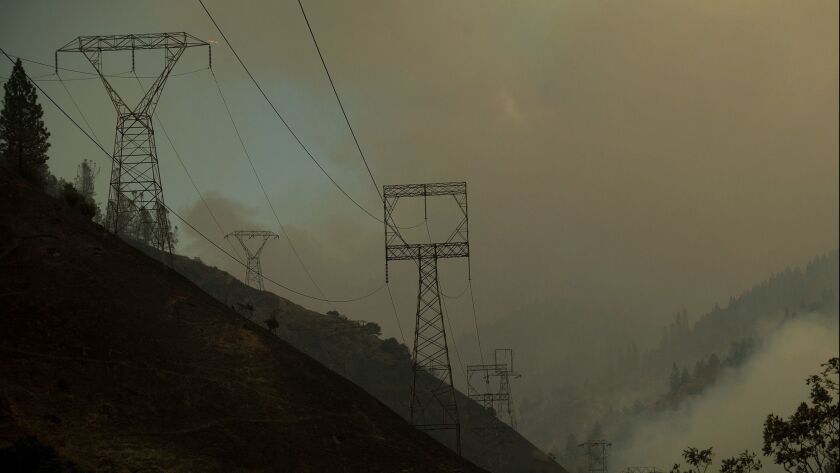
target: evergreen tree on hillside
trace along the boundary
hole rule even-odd
[[[680,387],[681,380],[680,376],[680,372],[676,364],[677,363],[673,363],[669,379],[669,383],[670,393],[673,394],[677,393]]]
[[[99,172],[99,168],[93,160],[84,159],[77,168],[77,175],[74,181],[75,188],[87,199],[94,199],[95,195],[95,179]]]
[[[3,109],[0,113],[0,164],[16,170],[22,176],[34,182],[43,183],[48,175],[48,171],[46,163],[48,159],[47,152],[50,146],[48,139],[50,135],[43,122],[43,110],[37,99],[36,89],[28,79],[23,69],[22,63],[19,58],[14,66],[11,76],[4,85]]]

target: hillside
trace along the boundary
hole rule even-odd
[[[181,276],[109,234],[18,178],[0,170],[0,309],[0,450],[23,437],[34,436],[86,471],[136,471],[443,472],[477,472],[482,471],[411,426],[371,395],[203,292]]]
[[[408,393],[411,382],[411,363],[409,349],[392,338],[383,340],[377,335],[375,326],[367,326],[337,314],[322,314],[308,310],[270,292],[255,290],[228,273],[206,265],[195,259],[177,256],[175,264],[176,270],[216,299],[257,323],[263,324],[270,319],[278,321],[276,335],[358,385],[406,419],[408,415]],[[491,471],[502,473],[565,473],[564,469],[529,441],[462,394],[458,393],[458,406],[462,424],[462,451],[466,458]],[[482,428],[489,427],[493,432],[492,437],[482,439]],[[439,438],[444,443],[448,438]]]

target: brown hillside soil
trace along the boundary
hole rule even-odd
[[[25,435],[34,435],[83,468],[95,471],[133,472],[174,471],[399,472],[482,472],[410,425],[364,391],[216,301],[182,277],[134,249],[7,172],[0,170],[0,448]]]

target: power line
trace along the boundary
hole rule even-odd
[[[185,163],[179,153],[165,127],[159,114],[155,113],[155,116],[162,131],[173,152],[189,180],[192,186],[198,195],[211,218],[214,222],[223,238],[227,234],[222,227],[202,193],[195,182]],[[237,255],[239,257],[241,257],[233,244],[230,240],[225,239]],[[139,77],[135,75],[136,81],[145,95],[145,89],[140,81]]]
[[[441,294],[445,297],[452,300],[458,299],[462,297],[466,292],[468,290],[468,286],[465,286],[463,290],[455,296],[452,296],[447,294],[443,291],[441,289]]]
[[[310,35],[326,74],[338,103],[346,123],[354,141],[357,149],[367,170],[374,187],[381,200],[384,200],[364,154],[354,130],[350,122],[347,114],[325,60],[315,36],[301,0],[298,0],[298,4],[309,31]]]
[[[211,218],[214,222],[223,238],[227,234],[220,224],[214,213],[195,182],[189,170],[177,150],[162,121],[157,113],[154,114],[162,131],[173,152],[189,180],[194,189],[197,193],[199,197]],[[239,257],[239,254],[232,242],[226,240],[234,251]]]
[[[223,238],[227,234],[223,229],[197,185],[175,146],[162,121],[157,113],[154,114],[162,131],[173,152],[192,185],[210,216],[219,230],[221,235]],[[144,95],[146,91],[139,77],[135,73],[134,77]],[[226,239],[225,239],[237,255],[239,257],[241,257],[232,242]]]
[[[468,285],[470,296],[475,328],[476,337],[480,353],[480,358],[483,365],[484,363],[483,350],[478,326],[476,304],[475,305],[474,293],[472,287],[471,277],[468,281]]]
[[[400,334],[402,340],[404,345],[407,346],[407,342],[403,332],[395,303],[390,289],[390,285],[386,284],[388,295],[390,299],[391,305],[393,309],[393,312]]]
[[[462,362],[458,348],[455,339],[455,335],[454,330],[452,327],[451,321],[448,310],[446,308],[445,301],[442,297],[441,302],[443,315],[451,333],[451,337],[452,345],[455,351],[457,360],[465,380],[467,379],[466,371]]]
[[[213,80],[236,135],[245,156],[255,177],[269,207],[276,221],[296,258],[310,281],[322,297],[326,298],[324,293],[313,277],[311,273],[297,250],[284,226],[281,222],[255,167],[253,160],[246,146],[234,119],[226,99],[223,93],[214,71],[210,69]]]
[[[67,86],[61,79],[60,75],[56,75],[58,80],[61,84],[67,95],[70,99],[73,105],[78,112],[84,122],[97,142],[99,142],[98,136],[95,133],[91,125],[70,92]]]
[[[116,159],[97,141],[74,119],[39,85],[34,81],[24,72],[28,80],[37,88],[39,92],[51,102],[67,119],[91,141],[113,162]],[[385,283],[374,290],[363,296],[350,299],[336,300],[329,300],[304,293],[286,286],[270,278],[264,276],[264,279],[279,287],[292,293],[309,299],[327,302],[341,303],[358,301],[372,296],[382,290],[385,286]],[[220,246],[179,214],[174,209],[163,203],[163,207],[214,247],[245,268],[246,264]],[[11,57],[0,47],[0,51],[10,62],[14,63]]]
[[[270,99],[243,61],[203,2],[203,0],[197,0],[217,30],[253,83],[268,104],[295,140],[304,151],[310,159],[343,195],[362,211],[376,221],[382,223],[382,221],[352,197],[326,170],[294,131]]]
[[[307,15],[303,6],[301,0],[297,0],[312,40],[337,101],[345,121],[353,139],[359,154],[363,162],[375,189],[380,199],[384,202],[384,198],[368,164],[366,157],[361,147],[355,131],[352,126],[345,108],[336,87],[333,79],[315,36]],[[397,228],[404,230],[418,227],[424,223],[421,222],[412,226],[404,227],[397,226]],[[376,218],[377,222],[380,219]]]

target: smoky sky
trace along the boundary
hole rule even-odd
[[[473,278],[479,322],[497,319],[528,303],[560,298],[600,307],[641,323],[663,320],[684,307],[694,315],[780,270],[838,246],[838,3],[830,1],[521,1],[483,0],[413,2],[308,0],[304,4],[378,184],[463,180],[468,181]],[[311,163],[255,90],[224,44],[213,44],[213,66],[277,214],[323,292],[333,298],[351,298],[381,286],[383,278],[383,227],[349,203]],[[210,2],[206,3],[266,91],[325,168],[364,206],[378,215],[382,207],[347,130],[295,2]],[[280,231],[243,155],[207,70],[170,79],[157,112],[224,231],[245,227]],[[208,40],[221,40],[196,2],[3,2],[0,44],[11,53],[50,63],[55,49],[78,35],[171,31],[186,31]],[[46,122],[52,133],[51,168],[68,179],[82,158],[99,161],[98,199],[106,200],[109,163],[50,106],[45,104]],[[159,130],[157,136],[166,201],[222,246],[226,244]],[[67,84],[105,148],[111,148],[115,115],[100,82],[66,71]],[[262,268],[272,278],[307,292],[317,293],[283,236],[267,247]],[[388,335],[398,334],[385,291],[363,302],[333,305],[353,317],[381,322]],[[394,269],[392,288],[406,334],[413,328],[415,269],[409,265]],[[176,221],[181,230],[180,251],[242,276],[242,269]],[[443,291],[455,297],[465,288],[467,269],[463,262],[446,262],[441,268]],[[454,332],[465,333],[473,328],[469,306],[463,298],[447,301]],[[206,52],[189,51],[175,73],[206,67]],[[73,116],[79,116],[59,82],[41,82]],[[430,223],[431,231],[444,233],[451,220],[444,201]],[[277,290],[279,294],[321,311],[331,307]],[[403,223],[412,224],[423,218],[418,208],[407,205]],[[81,58],[61,57],[68,67],[91,71]],[[105,65],[114,74],[127,64],[116,57]],[[51,69],[27,63],[32,75],[49,75]],[[150,75],[160,64],[152,57],[142,63]],[[122,88],[137,87],[131,79],[112,79]]]

